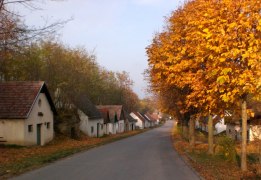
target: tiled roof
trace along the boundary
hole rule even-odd
[[[158,120],[154,118],[151,114],[147,113],[145,115],[152,121],[156,121]]]
[[[130,114],[125,111],[124,112],[125,116],[129,122],[137,122],[137,120],[133,118]]]
[[[138,112],[133,112],[141,121],[145,122],[147,120]]]
[[[156,121],[160,119],[158,113],[157,113],[153,112],[155,113],[150,114],[151,117],[156,120]]]
[[[150,118],[146,115],[145,114],[141,114],[144,118],[145,119],[148,121],[151,121]]]
[[[88,95],[80,95],[76,97],[75,97],[73,101],[74,105],[82,111],[88,116],[90,120],[93,119],[101,119],[102,117],[101,113],[99,111],[96,107],[89,99],[87,96]]]
[[[101,114],[103,119],[104,119],[104,124],[110,123],[111,121],[109,115],[109,110],[107,109],[97,109],[99,110]]]
[[[29,115],[39,93],[45,93],[54,113],[56,113],[56,111],[52,101],[50,95],[44,82],[43,81],[35,82],[19,82],[11,81],[9,82],[1,82],[0,85],[0,118],[3,119],[23,119],[28,118]]]
[[[125,118],[124,115],[123,110],[123,106],[121,105],[97,105],[99,106],[95,106],[100,110],[101,109],[107,109],[109,113],[109,116],[111,121],[115,119],[115,113],[117,116],[117,120],[121,120]]]

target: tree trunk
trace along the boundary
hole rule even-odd
[[[214,147],[213,143],[214,145],[213,140],[213,120],[212,115],[209,115],[208,122],[208,154],[214,155],[213,154]]]
[[[192,117],[191,116],[189,123],[189,136],[190,148],[193,149],[194,149],[195,143],[195,119]]]
[[[182,131],[183,135],[182,133],[183,137],[184,138],[187,140],[188,138],[188,126],[183,124],[183,130]]]
[[[259,134],[260,135],[258,132],[258,148],[259,160],[259,164],[257,172],[260,176],[261,174],[261,142],[259,138]],[[259,128],[258,131],[260,130]]]
[[[242,134],[242,139],[241,156],[241,170],[243,171],[247,171],[247,160],[246,156],[247,154],[246,150],[247,142],[247,117],[246,100],[243,100],[242,105]]]

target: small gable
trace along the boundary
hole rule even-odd
[[[29,82],[27,81],[23,82],[18,82],[12,81],[8,82],[1,82],[0,85],[0,118],[3,119],[27,119],[35,102],[40,93],[45,93],[46,96],[49,102],[53,112],[56,113],[56,111],[53,103],[51,99],[50,95],[44,82],[43,81],[35,82]]]

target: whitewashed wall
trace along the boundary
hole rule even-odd
[[[228,126],[225,125],[224,118],[222,118],[219,122],[215,124],[215,135],[220,133],[224,131],[226,131],[226,127]]]
[[[258,140],[259,139],[260,141],[261,137],[261,126],[259,125],[254,125],[256,126],[251,125],[249,129],[249,137],[250,141]]]
[[[108,135],[111,134],[116,134],[116,124],[112,123],[107,123],[106,125],[106,129],[104,133]]]
[[[90,137],[100,137],[104,135],[104,128],[106,128],[103,123],[104,123],[103,119],[89,119],[87,115],[80,110],[78,108],[78,114],[80,118],[80,129],[82,132]],[[98,132],[98,127],[99,129],[99,135]]]
[[[40,93],[40,94],[36,100],[30,115],[28,119],[25,120],[24,132],[25,134],[25,145],[33,145],[37,144],[37,124],[41,124],[41,145],[43,145],[49,142],[53,139],[54,135],[54,125],[53,127],[54,122],[53,120],[54,118],[52,110],[50,105],[45,94],[44,93]],[[33,132],[28,132],[28,125],[32,125],[33,123]],[[37,112],[42,112],[44,116],[39,116]],[[49,130],[47,127],[47,123],[49,123]],[[38,103],[40,99],[41,103]]]
[[[133,118],[137,120],[136,124],[135,125],[141,129],[144,129],[144,122],[140,119],[133,113],[130,113],[130,114]]]
[[[119,120],[117,124],[118,124],[117,127],[117,133],[123,133],[125,129],[124,126],[125,128],[124,124],[124,120]]]
[[[25,145],[25,141],[24,136],[25,136],[24,131],[24,119],[1,119],[0,122],[0,137],[2,137],[4,138],[0,140],[4,140],[8,142],[5,144],[10,144]]]
[[[40,94],[36,100],[34,105],[28,118],[29,119],[10,119],[0,120],[0,124],[1,136],[5,140],[7,141],[6,144],[13,144],[29,146],[30,145],[36,145],[37,143],[37,124],[40,124],[41,128],[41,145],[44,145],[52,140],[54,136],[53,121],[53,113],[50,106],[45,94],[44,93],[40,93]],[[32,124],[32,132],[28,132],[28,126]],[[44,116],[39,116],[37,112],[41,112]],[[49,128],[47,128],[47,123],[49,124]],[[38,103],[40,99],[41,103]]]
[[[145,121],[145,128],[149,128],[150,126],[150,122],[146,120]]]

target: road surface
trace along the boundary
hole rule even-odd
[[[173,121],[169,121],[161,127],[151,130],[141,134],[105,145],[77,154],[44,167],[27,173],[13,179],[22,180],[65,180],[69,179],[82,180],[176,180],[190,180],[199,179],[199,177],[186,165],[173,148],[170,137],[170,132],[173,125]]]

